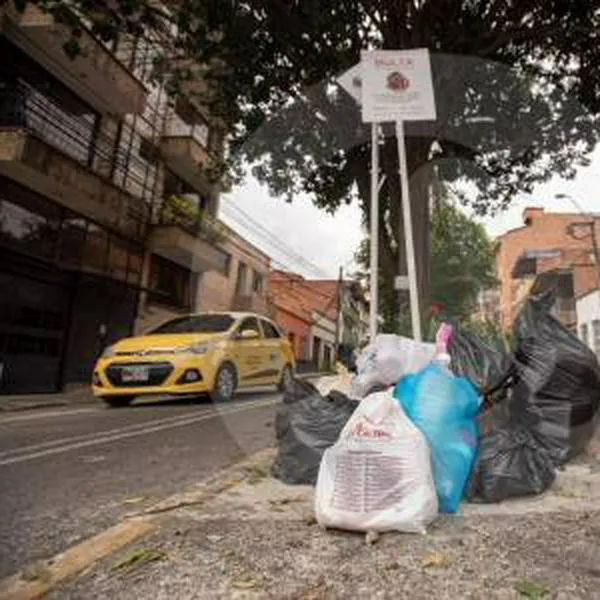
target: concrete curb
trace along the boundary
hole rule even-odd
[[[252,476],[266,477],[275,451],[272,447],[255,453],[222,470],[184,492],[170,497],[139,513],[127,515],[124,520],[110,528],[48,559],[25,568],[14,574],[0,581],[0,599],[5,600],[36,600],[64,581],[77,575],[94,563],[109,556],[159,527],[159,515],[192,505],[196,506],[231,488]]]

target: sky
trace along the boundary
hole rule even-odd
[[[361,225],[361,213],[356,205],[341,208],[333,217],[313,206],[309,198],[300,196],[290,204],[279,198],[271,197],[266,189],[249,176],[244,184],[221,199],[221,219],[274,259],[273,267],[295,271],[309,278],[337,278],[340,265],[347,274],[355,268],[353,256],[364,234]],[[492,218],[481,219],[489,234],[495,237],[510,229],[522,226],[522,210],[528,206],[544,206],[548,211],[563,212],[579,212],[568,199],[555,199],[555,194],[568,194],[574,198],[584,211],[600,212],[600,147],[592,156],[591,166],[580,169],[575,179],[568,181],[557,177],[546,184],[538,186],[532,195],[517,196],[508,210]]]

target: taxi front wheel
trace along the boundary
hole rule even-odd
[[[233,365],[227,363],[222,365],[217,373],[213,390],[209,394],[213,402],[225,402],[231,400],[235,393],[237,386],[237,373]]]
[[[111,408],[116,408],[128,406],[134,400],[135,396],[129,395],[123,395],[119,396],[106,396],[102,398],[106,405]]]

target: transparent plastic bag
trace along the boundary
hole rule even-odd
[[[357,361],[358,373],[354,380],[353,389],[353,396],[362,398],[373,391],[392,386],[397,384],[403,376],[418,372],[433,360],[436,353],[436,348],[434,344],[416,342],[412,339],[390,334],[381,334],[376,337],[374,342],[364,349]]]

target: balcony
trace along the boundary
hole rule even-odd
[[[0,11],[0,31],[13,43],[25,52],[88,103],[102,113],[121,115],[142,112],[146,101],[147,91],[144,85],[98,40],[88,31],[83,29],[79,42],[82,52],[72,60],[65,52],[64,45],[70,38],[70,32],[67,26],[55,22],[52,17],[38,8],[32,3],[28,3],[23,13],[16,12],[10,1],[3,15]]]
[[[144,201],[131,195],[94,171],[91,166],[99,159],[111,164],[115,156],[103,154],[102,149],[106,144],[102,137],[94,134],[93,124],[86,115],[71,115],[31,87],[20,82],[9,87],[0,87],[0,174],[6,176],[72,210],[131,237],[140,239],[144,237],[149,219],[149,210]]]
[[[164,199],[157,221],[150,232],[149,245],[151,251],[178,264],[198,273],[217,269],[222,264],[222,252],[215,246],[222,238],[223,234],[218,225],[213,219],[185,201],[185,198],[172,196]]]
[[[213,198],[217,195],[215,186],[210,180],[210,171],[216,167],[216,160],[207,148],[208,130],[204,131],[204,126],[194,125],[189,125],[176,118],[169,122],[161,142],[161,151],[168,166],[174,173],[186,181],[208,198]]]

